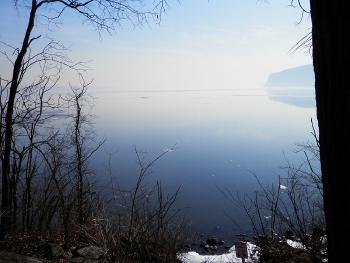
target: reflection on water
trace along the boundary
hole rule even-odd
[[[314,89],[311,85],[310,87],[287,87],[289,88],[284,87],[276,88],[277,87],[270,88],[272,87],[267,87],[267,92],[270,99],[276,101],[300,107],[312,108],[316,106],[315,99],[315,94]]]
[[[134,146],[141,150],[148,152],[147,157],[152,158],[164,149],[176,144],[176,150],[168,154],[157,163],[148,179],[149,183],[160,179],[170,192],[178,187],[182,185],[178,206],[183,208],[195,231],[207,233],[215,233],[230,236],[247,230],[248,224],[242,212],[228,201],[217,188],[229,189],[233,192],[250,193],[257,187],[252,173],[256,173],[264,182],[272,182],[279,171],[278,167],[284,163],[285,158],[284,153],[292,160],[298,158],[290,152],[295,149],[295,143],[304,142],[311,139],[310,130],[310,117],[315,119],[315,109],[298,107],[270,100],[268,94],[262,89],[242,90],[161,92],[157,91],[136,91],[132,92],[120,91],[99,91],[94,94],[97,98],[95,110],[97,133],[107,138],[104,152],[100,152],[93,164],[99,173],[105,171],[107,160],[107,152],[113,152],[111,165],[113,176],[123,188],[135,183],[137,172],[136,157],[134,151]]]

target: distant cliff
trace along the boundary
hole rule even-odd
[[[271,100],[280,102],[285,103],[291,105],[302,107],[315,107],[314,79],[314,73],[312,65],[304,65],[297,67],[288,69],[270,74],[267,81],[265,85],[268,95]]]
[[[308,87],[306,86],[313,87],[314,85],[314,75],[313,66],[310,64],[302,66],[301,66],[284,70],[282,71],[273,73],[269,76],[267,81],[265,85],[267,87]]]

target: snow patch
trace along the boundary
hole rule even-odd
[[[242,262],[241,258],[237,258],[236,255],[235,246],[232,246],[229,250],[229,252],[224,254],[218,255],[200,255],[199,253],[192,251],[184,253],[180,253],[178,256],[179,260],[183,263],[240,263]],[[253,261],[257,257],[256,254],[256,246],[253,244],[248,242],[247,245],[249,257],[246,261],[248,263]]]
[[[305,249],[305,246],[300,242],[295,241],[288,239],[287,238],[286,242],[288,245],[294,248],[299,249]]]

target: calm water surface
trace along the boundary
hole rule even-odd
[[[262,88],[256,89],[197,91],[116,91],[100,90],[92,94],[97,98],[94,112],[96,116],[95,124],[98,134],[107,139],[104,149],[93,162],[93,166],[101,173],[105,170],[109,153],[113,153],[111,164],[113,176],[123,187],[128,187],[136,181],[137,169],[134,147],[147,152],[147,158],[151,159],[166,149],[176,144],[175,151],[169,153],[153,167],[152,174],[147,178],[148,182],[161,180],[170,192],[181,186],[181,190],[177,205],[182,208],[194,231],[201,233],[229,236],[248,231],[249,226],[241,210],[229,202],[217,188],[229,189],[233,192],[250,193],[258,188],[252,172],[266,183],[276,182],[277,175],[283,171],[278,168],[284,164],[286,158],[297,163],[300,157],[292,152],[296,149],[296,143],[302,143],[312,139],[310,133],[311,129],[310,118],[316,119],[312,92],[303,92],[298,107],[298,94],[289,95],[288,90],[273,97]],[[234,218],[236,225],[230,218]],[[288,98],[292,98],[290,104]]]

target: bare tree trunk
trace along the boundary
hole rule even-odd
[[[82,224],[84,221],[85,216],[84,215],[84,203],[83,182],[84,184],[83,177],[83,158],[82,153],[81,130],[81,109],[80,100],[81,96],[83,96],[85,92],[84,88],[80,93],[75,95],[75,104],[76,110],[74,132],[75,137],[74,140],[76,151],[77,176],[77,184],[78,218],[78,223]]]
[[[342,237],[347,238],[350,234],[350,200],[349,196],[350,174],[349,162],[350,154],[350,147],[349,130],[347,126],[350,121],[350,84],[349,80],[350,46],[349,36],[350,32],[349,13],[349,5],[342,1],[330,1],[310,0],[313,32],[313,53],[315,76],[315,83],[317,107],[317,115],[319,127],[319,134],[322,176],[324,193],[325,214],[327,223],[328,255],[330,263],[343,262],[344,252],[348,250],[348,244],[342,241]]]
[[[37,8],[36,0],[32,0],[32,5],[28,23],[26,31],[20,52],[19,52],[14,64],[11,82],[10,90],[5,118],[5,123],[4,154],[2,162],[2,190],[1,211],[0,215],[1,219],[0,238],[4,236],[9,230],[10,225],[11,221],[10,200],[9,192],[10,184],[9,176],[10,174],[10,165],[11,145],[13,134],[13,116],[15,100],[17,91],[20,81],[20,74],[23,60],[27,52],[29,46],[32,40],[30,36],[34,25]]]

